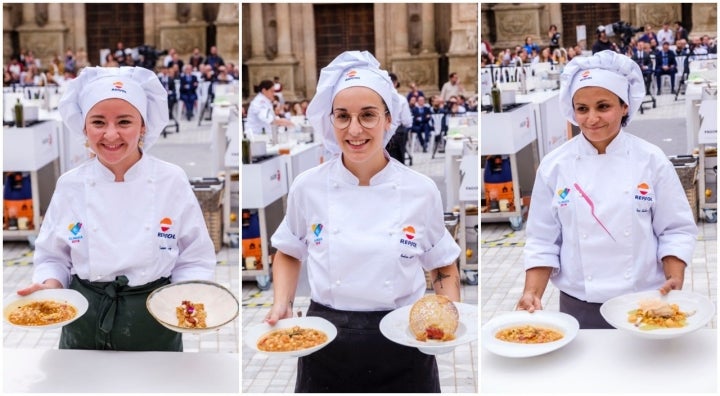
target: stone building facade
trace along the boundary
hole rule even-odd
[[[384,68],[397,74],[402,86],[400,92],[408,91],[407,84],[414,82],[428,95],[438,92],[450,72],[457,72],[467,92],[476,92],[478,77],[478,3],[448,4],[367,3],[361,4],[319,4],[280,3],[268,4],[253,3],[242,5],[242,32],[243,96],[254,96],[252,87],[263,80],[279,77],[283,85],[283,96],[288,101],[311,98],[314,94],[320,69],[343,50],[370,50]]]
[[[73,3],[3,3],[3,62],[8,63],[10,56],[25,49],[32,50],[36,58],[40,59],[43,65],[47,65],[57,53],[62,57],[68,47],[75,52],[87,52],[88,64],[99,65],[99,49],[105,48],[114,49],[117,41],[123,41],[126,48],[147,44],[159,50],[174,48],[185,63],[196,46],[205,55],[213,44],[225,61],[239,64],[239,4],[235,3],[167,3],[119,3],[115,4],[101,3],[89,4]]]
[[[655,32],[661,29],[663,22],[670,22],[672,29],[674,21],[682,21],[685,27],[690,31],[690,35],[717,37],[717,3],[667,3],[524,3],[520,4],[498,3],[481,3],[481,38],[491,43],[493,50],[498,49],[510,48],[523,43],[526,36],[531,35],[539,46],[545,46],[549,44],[547,32],[550,25],[555,24],[561,34],[561,45],[567,47],[579,44],[585,48],[590,48],[595,39],[595,29],[600,25],[605,25],[621,21],[628,22],[634,27],[643,27],[649,24],[654,27]],[[587,42],[577,42],[575,30],[576,25],[585,25],[587,32]]]

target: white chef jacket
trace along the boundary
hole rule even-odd
[[[127,171],[124,182],[115,182],[113,173],[96,158],[89,160],[60,177],[35,244],[33,282],[41,283],[49,278],[59,279],[67,288],[72,274],[89,281],[111,282],[119,275],[127,276],[130,286],[142,285],[164,277],[171,277],[172,282],[191,280],[213,280],[216,261],[214,247],[207,230],[202,212],[184,171],[177,166],[144,154],[140,160]]]
[[[413,303],[424,295],[426,287],[424,272],[451,264],[459,255],[460,249],[445,227],[442,203],[438,189],[433,181],[392,159],[387,166],[371,179],[369,186],[359,186],[357,178],[345,168],[340,155],[299,175],[290,187],[286,215],[271,239],[272,245],[284,253],[304,261],[307,266],[312,300],[338,310],[366,311],[391,310]]]
[[[412,114],[406,97],[396,92],[396,94],[400,99],[399,124],[409,130],[412,126]]]
[[[262,133],[262,129],[265,128],[265,132],[269,134],[270,132],[271,124],[276,117],[272,101],[259,92],[251,102],[248,108],[245,126],[245,130],[258,135]]]
[[[532,195],[527,227],[527,240],[525,250],[525,269],[542,266],[554,267],[550,280],[562,291],[583,301],[602,303],[613,297],[629,293],[659,288],[665,280],[661,259],[672,254],[690,265],[693,255],[697,230],[685,193],[672,164],[664,153],[654,145],[621,130],[602,155],[580,134],[547,155],[538,169]],[[593,203],[597,220],[592,216],[590,206],[579,190],[586,194]]]

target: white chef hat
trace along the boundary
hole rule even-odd
[[[107,99],[116,98],[125,100],[138,110],[145,123],[145,135],[143,145],[143,150],[147,150],[155,143],[168,121],[167,93],[154,72],[141,67],[86,67],[76,78],[68,82],[65,92],[58,105],[58,109],[65,124],[71,132],[84,139],[84,131],[85,119],[89,110],[99,102]]]
[[[330,117],[333,101],[338,92],[346,88],[357,86],[367,87],[378,93],[386,104],[392,120],[390,128],[384,135],[383,146],[387,144],[399,124],[400,101],[393,84],[387,72],[379,68],[379,63],[369,51],[346,51],[339,55],[327,66],[321,70],[316,93],[308,106],[306,113],[308,120],[316,131],[322,131],[325,149],[334,154],[339,154],[341,150],[336,140]]]
[[[645,96],[645,88],[642,73],[637,63],[627,56],[609,50],[605,50],[588,57],[575,57],[566,65],[561,76],[561,83],[559,97],[562,113],[573,125],[579,125],[574,117],[574,111],[572,99],[576,91],[581,88],[591,86],[604,88],[612,92],[624,101],[628,106],[628,124],[639,108]]]

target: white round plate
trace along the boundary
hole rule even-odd
[[[403,345],[417,348],[422,352],[426,354],[434,355],[452,352],[457,346],[477,340],[478,309],[477,305],[454,302],[459,314],[459,321],[454,340],[448,341],[420,341],[416,339],[409,326],[409,315],[412,305],[408,305],[394,310],[384,316],[379,325],[380,331],[385,337],[394,342]]]
[[[43,289],[35,292],[27,296],[20,296],[14,293],[4,301],[3,316],[6,322],[18,328],[33,330],[44,330],[60,328],[74,321],[83,315],[88,310],[88,301],[82,294],[75,290],[71,289]],[[72,305],[76,308],[77,312],[76,316],[72,319],[45,326],[24,326],[13,324],[8,320],[9,315],[15,308],[33,301],[40,301],[43,300],[50,300],[61,303],[67,303]]]
[[[239,303],[236,297],[226,288],[216,283],[207,281],[188,281],[170,284],[157,289],[150,294],[146,301],[146,306],[150,314],[161,324],[167,328],[176,332],[200,334],[215,331],[234,320],[239,315]],[[207,328],[186,328],[177,326],[176,307],[180,306],[183,300],[188,300],[194,303],[203,303],[207,314],[206,320]]]
[[[324,318],[310,316],[308,317],[302,317],[281,319],[273,326],[266,323],[262,323],[251,327],[246,330],[244,337],[246,345],[257,352],[265,354],[272,357],[278,357],[289,358],[305,356],[315,352],[326,346],[336,338],[337,334],[337,330],[335,326]],[[257,344],[261,337],[272,331],[280,329],[291,328],[297,326],[304,328],[310,328],[322,331],[327,335],[327,342],[313,347],[300,350],[283,352],[269,352],[258,349]]]
[[[663,297],[658,290],[652,290],[619,296],[609,300],[601,306],[600,311],[605,320],[614,327],[640,337],[652,339],[665,339],[672,338],[687,334],[705,326],[712,318],[715,313],[715,307],[708,297],[693,292],[678,290],[673,290]],[[685,312],[695,311],[695,313],[687,318],[687,326],[679,328],[643,330],[628,321],[628,312],[637,309],[641,300],[658,298],[669,303],[678,304],[680,311]]]
[[[513,311],[495,317],[482,326],[482,345],[489,351],[498,355],[515,358],[520,358],[536,356],[548,353],[563,347],[572,341],[577,335],[579,328],[579,322],[570,315],[561,312],[540,310],[531,313],[524,311]],[[537,344],[525,344],[509,342],[500,340],[495,337],[497,332],[504,329],[523,325],[531,325],[559,331],[564,335],[562,339],[552,342]]]

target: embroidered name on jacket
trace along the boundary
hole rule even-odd
[[[82,238],[83,240],[83,236],[80,233],[82,227],[82,223],[80,222],[75,222],[77,223],[73,223],[69,224],[68,229],[69,230],[71,234],[69,238],[67,239],[73,243],[79,243]]]
[[[413,247],[417,247],[417,243],[412,240],[416,237],[415,232],[415,230],[413,226],[409,225],[402,229],[405,237],[400,239],[400,243],[406,245]]]

